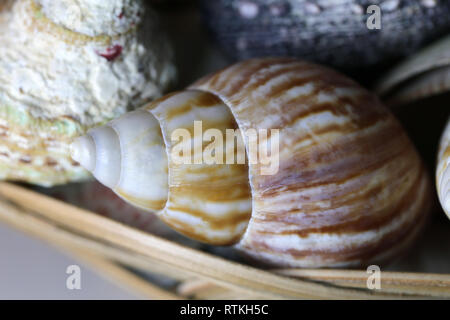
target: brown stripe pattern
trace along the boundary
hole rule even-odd
[[[146,107],[159,121],[165,142],[169,161],[168,168],[169,191],[166,206],[159,214],[160,218],[181,233],[198,240],[212,244],[229,245],[237,242],[246,230],[251,213],[251,198],[248,180],[248,167],[244,164],[207,163],[203,160],[198,163],[194,163],[194,140],[202,141],[203,155],[212,141],[203,140],[203,134],[209,129],[216,129],[221,131],[225,141],[226,129],[235,129],[237,126],[228,108],[218,98],[211,94],[197,91],[184,91],[161,98]],[[190,136],[191,163],[176,163],[171,155],[173,149],[180,141],[172,141],[172,135],[176,129],[186,129]],[[194,121],[201,121],[202,130],[195,132],[194,127]],[[233,147],[223,142],[223,155],[231,151],[226,149]]]
[[[450,218],[450,152],[450,119],[441,139],[439,152],[438,159],[438,163],[436,171],[436,184],[438,192],[439,199],[444,210]]]
[[[430,198],[430,182],[420,158],[402,127],[376,97],[351,80],[327,68],[291,59],[270,58],[245,61],[232,66],[198,81],[191,88],[215,94],[229,107],[242,131],[253,129],[280,129],[279,170],[275,175],[260,175],[261,164],[249,164],[249,173],[252,195],[252,216],[246,232],[237,247],[249,255],[270,264],[298,267],[327,267],[360,265],[389,258],[411,243],[422,226],[429,208]],[[249,161],[256,160],[248,153]]]

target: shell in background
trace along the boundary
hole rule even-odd
[[[87,179],[90,175],[70,158],[69,145],[74,137],[84,133],[89,128],[103,123],[160,96],[172,82],[175,76],[171,50],[158,27],[155,15],[144,7],[142,1],[120,0],[106,1],[92,0],[63,0],[59,1],[39,0],[18,0],[7,4],[0,13],[0,134],[0,179],[17,180],[47,186]],[[101,10],[101,14],[92,10]]]
[[[274,56],[291,56],[318,62],[340,68],[353,69],[371,66],[410,54],[428,42],[450,30],[450,1],[422,0],[292,0],[202,0],[205,22],[213,37],[228,55],[239,60],[253,57]],[[369,16],[366,12],[368,5],[380,5],[382,21],[381,30],[368,30],[366,23]]]
[[[417,53],[398,65],[379,81],[375,89],[378,94],[384,98],[389,106],[395,107],[411,103],[419,99],[446,92],[450,90],[450,36],[447,36]]]
[[[427,98],[450,91],[450,36],[447,36],[417,53],[401,63],[380,80],[376,86],[375,90],[386,102],[390,107],[410,106],[419,100],[424,99],[422,102],[424,106],[437,109],[439,104],[444,108],[448,103],[448,99],[444,94],[440,103],[428,103],[429,99],[425,100]],[[445,212],[449,215],[450,205],[450,170],[448,169],[450,150],[450,123],[445,130],[442,136],[438,154],[438,162],[436,170],[436,184],[439,198]],[[429,131],[426,125],[439,126],[439,122],[435,121],[431,124],[424,123],[420,117],[420,126],[418,131],[422,136]],[[431,141],[424,140],[428,145],[432,145]]]
[[[441,139],[440,147],[438,157],[438,162],[436,172],[436,182],[438,193],[439,199],[444,210],[450,219],[450,119]]]

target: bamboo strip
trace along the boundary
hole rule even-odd
[[[226,288],[221,287],[215,284],[204,279],[195,279],[187,281],[180,284],[177,289],[178,294],[195,299],[204,300],[211,300],[234,299],[257,300],[264,299],[264,295],[242,293],[238,294]]]
[[[67,247],[73,246],[86,247],[99,255],[103,254],[109,258],[142,270],[150,270],[154,273],[165,275],[177,280],[186,282],[180,286],[181,294],[186,297],[217,299],[233,294],[235,298],[247,299],[268,298],[263,294],[252,295],[246,292],[232,292],[206,280],[186,281],[192,279],[192,274],[183,272],[150,259],[144,259],[137,255],[131,255],[113,248],[105,248],[86,238],[79,238],[75,235],[68,234],[52,225],[47,225],[30,214],[17,214],[9,219],[3,213],[0,217],[14,227],[45,240],[49,243]],[[449,297],[449,275],[412,274],[394,273],[383,273],[383,290],[386,290],[386,283],[390,283],[394,279],[406,285],[402,290],[394,287],[392,291],[400,293],[404,291],[413,294],[426,296]],[[342,286],[351,286],[364,288],[367,275],[363,271],[343,270],[323,270],[286,269],[273,271],[284,275],[301,277],[316,281],[325,281]],[[11,214],[16,208],[0,203],[0,210]],[[431,287],[427,292],[420,284]],[[192,287],[193,282],[197,287]],[[436,291],[442,293],[436,295]]]
[[[181,297],[175,295],[152,284],[113,262],[110,258],[118,258],[118,260],[129,261],[129,257],[122,257],[112,252],[104,252],[102,247],[96,247],[84,239],[78,239],[74,236],[65,233],[54,226],[41,221],[30,214],[26,214],[9,205],[0,202],[0,220],[15,228],[20,230],[32,236],[40,239],[55,247],[65,254],[78,258],[83,262],[97,270],[100,275],[132,292],[136,293],[148,299],[180,299]],[[132,263],[138,265],[143,269],[147,267],[137,263]],[[187,276],[181,279],[184,280],[189,278]]]
[[[258,294],[240,293],[234,292],[226,288],[217,285],[207,280],[203,279],[193,279],[181,283],[177,289],[178,294],[195,299],[206,300],[238,299],[253,300],[258,300],[265,299],[264,294]]]
[[[19,210],[15,207],[0,201],[0,220],[7,223],[11,226],[35,237],[39,238],[55,246],[65,248],[66,252],[70,247],[86,249],[98,255],[104,256],[109,259],[117,261],[125,265],[131,266],[141,270],[163,275],[181,281],[185,281],[197,276],[197,274],[183,269],[177,269],[170,265],[164,264],[159,261],[119,248],[108,246],[102,243],[86,237],[71,233],[64,229],[59,228],[53,224],[41,219],[33,214]],[[245,289],[237,291],[236,296],[247,295],[250,294]],[[274,299],[273,295],[261,293],[264,299]]]
[[[398,298],[400,295],[382,293],[358,289],[346,289],[324,284],[312,283],[308,281],[289,278],[239,264],[188,248],[179,245],[142,232],[108,219],[12,184],[6,183],[0,183],[0,195],[17,204],[38,213],[42,217],[74,233],[80,234],[82,238],[91,238],[106,247],[112,247],[158,261],[163,264],[171,266],[179,270],[187,271],[200,277],[205,278],[229,289],[248,292],[253,295],[264,293],[275,298],[324,298],[355,299]]]
[[[176,270],[171,267],[150,259],[144,259],[138,255],[129,254],[121,250],[103,246],[96,242],[92,242],[90,238],[83,238],[75,234],[70,234],[67,231],[45,221],[40,219],[31,213],[21,211],[7,203],[0,201],[0,220],[15,228],[32,236],[45,241],[51,245],[56,247],[66,254],[74,255],[93,267],[102,269],[101,275],[108,271],[114,262],[111,259],[118,261],[123,264],[127,264],[138,269],[150,271],[153,273],[164,275],[187,284],[189,284],[192,277],[190,273],[186,273],[181,270]],[[274,297],[261,294],[257,296],[252,295],[247,292],[237,292],[225,289],[210,281],[201,280],[210,290],[204,290],[195,294],[196,299],[266,299]],[[173,299],[165,294],[160,295],[152,291],[149,295],[144,293],[145,297],[156,299]],[[191,293],[183,294],[183,292],[179,292],[184,299],[194,295]],[[127,279],[120,279],[125,282],[127,287],[132,287]],[[96,262],[89,257],[94,255],[97,257]],[[113,275],[109,274],[106,276],[112,276],[113,280],[119,280]],[[106,258],[99,258],[103,254]],[[99,259],[104,260],[98,264]],[[116,265],[116,270],[121,267]],[[179,300],[180,296],[174,296]],[[105,266],[106,260],[109,265]],[[137,288],[130,288],[134,291]]]
[[[450,275],[411,273],[389,272],[382,272],[381,277],[381,292],[389,293],[406,294],[432,298],[450,298]],[[368,275],[366,272],[353,270],[305,269],[280,269],[276,270],[271,270],[275,273],[291,277],[330,283],[331,284],[344,287],[366,288]],[[210,299],[227,294],[226,289],[218,287],[212,283],[202,279],[196,279],[187,281],[180,285],[177,290],[182,296],[191,296],[197,298],[204,297],[210,291]]]
[[[381,290],[390,293],[406,293],[433,297],[446,298],[450,298],[450,275],[446,274],[431,274],[381,271]],[[299,278],[304,278],[316,281],[324,281],[341,286],[364,288],[367,286],[367,281],[368,275],[365,271],[351,270],[333,270],[301,269],[279,269],[272,271],[278,274]]]

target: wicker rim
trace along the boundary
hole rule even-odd
[[[204,253],[143,232],[112,220],[13,184],[2,182],[0,186],[0,220],[20,230],[40,238],[73,254],[98,269],[123,286],[129,287],[145,298],[173,299],[190,297],[198,299],[244,298],[253,299],[386,299],[413,298],[450,298],[450,275],[417,273],[383,272],[381,290],[366,290],[367,272],[363,271],[348,270],[284,269],[265,271]],[[117,264],[116,262],[143,270],[165,275],[181,282],[176,292],[169,292],[146,282]]]

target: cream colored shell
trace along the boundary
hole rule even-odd
[[[196,139],[205,147],[209,144],[202,141],[204,131],[211,129],[220,130],[225,137],[226,129],[235,129],[236,125],[229,110],[221,101],[211,94],[188,90],[167,96],[152,103],[140,110],[131,112],[104,126],[90,130],[86,136],[76,139],[72,147],[73,157],[89,170],[101,182],[109,187],[124,199],[137,206],[155,212],[171,226],[182,233],[198,240],[213,244],[232,244],[238,241],[246,229],[251,211],[250,191],[246,165],[222,164],[178,164],[172,157],[168,157],[177,143],[171,140],[173,132],[178,129],[187,129],[191,134],[191,145]],[[194,131],[194,121],[202,121],[202,131]],[[233,152],[224,145],[223,153]]]
[[[146,107],[159,123],[168,158],[167,186],[168,190],[164,207],[148,206],[150,210],[158,211],[162,219],[182,233],[205,242],[221,244],[233,244],[236,248],[255,259],[275,266],[310,267],[333,267],[353,266],[382,261],[396,256],[414,240],[424,224],[430,208],[430,182],[421,160],[401,125],[376,97],[351,80],[327,68],[291,59],[255,59],[236,64],[200,80],[184,92],[167,96]],[[252,129],[279,129],[279,171],[271,175],[261,175],[261,165],[248,149],[249,142],[245,134],[242,138],[247,149],[248,167],[240,165],[188,165],[176,166],[171,159],[171,151],[174,146],[169,134],[176,128],[191,128],[194,120],[203,120],[208,126],[221,129],[239,127],[242,133]],[[74,148],[78,155],[85,154],[84,162],[89,163],[100,145],[88,136],[79,139]],[[144,175],[149,162],[129,168],[118,162],[108,168],[120,169],[120,176],[129,170],[139,170]],[[129,202],[142,205],[143,201],[121,189],[120,195]],[[146,154],[147,150],[135,148],[134,155]],[[109,170],[105,163],[99,170]],[[163,180],[156,179],[155,184],[159,185]],[[150,164],[150,171],[158,169]],[[97,130],[109,130],[107,126]],[[167,167],[161,166],[162,174]]]
[[[450,119],[441,139],[438,157],[438,163],[436,173],[436,184],[440,201],[443,208],[446,213],[450,219]]]
[[[151,12],[144,16],[145,10],[141,1],[115,0],[102,5],[97,1],[76,1],[19,0],[6,2],[0,12],[0,111],[0,179],[18,180],[47,186],[89,178],[89,173],[70,159],[68,147],[73,138],[85,132],[88,128],[104,123],[161,95],[176,75],[171,60],[171,53],[165,37],[161,35]],[[94,16],[83,14],[84,20],[77,19],[72,15],[78,10],[84,12],[96,6],[104,11]],[[141,33],[146,34],[146,41],[141,40]],[[115,30],[114,34],[105,31]]]

